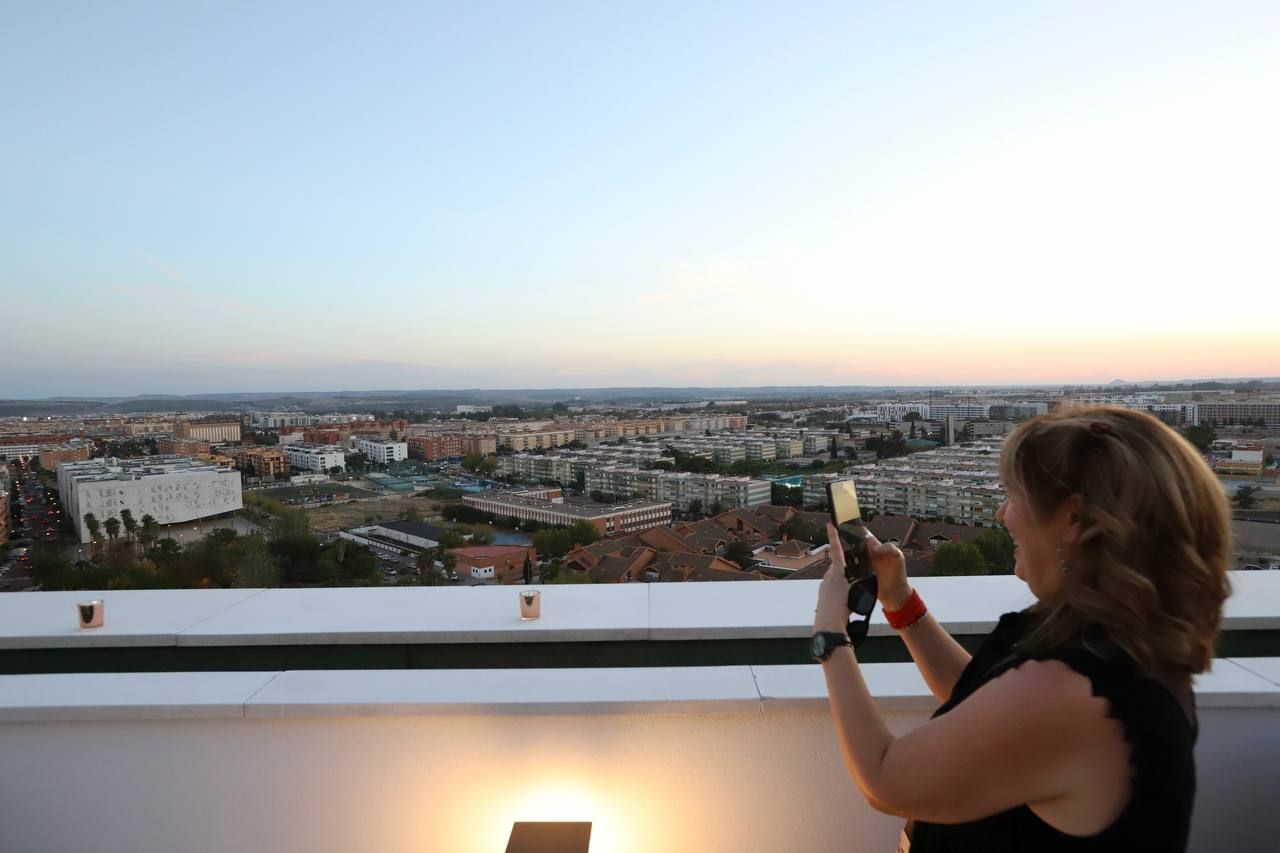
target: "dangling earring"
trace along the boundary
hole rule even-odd
[[[1059,543],[1057,550],[1057,554],[1059,561],[1059,566],[1060,572],[1065,573],[1069,572],[1071,568],[1063,555],[1063,544]]]

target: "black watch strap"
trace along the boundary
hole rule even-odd
[[[851,638],[844,632],[824,632],[816,632],[811,639],[811,657],[817,661],[826,661],[836,649],[842,646],[852,646]]]

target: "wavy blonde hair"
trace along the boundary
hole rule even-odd
[[[1048,520],[1071,495],[1082,495],[1078,539],[1071,550],[1070,569],[1058,593],[1030,608],[1040,618],[1019,649],[1034,655],[1079,644],[1094,649],[1099,634],[1130,657],[1145,673],[1187,678],[1210,667],[1224,603],[1231,590],[1226,572],[1231,548],[1230,513],[1224,490],[1204,460],[1183,437],[1151,415],[1117,407],[1099,406],[1065,410],[1029,420],[1012,432],[1001,452],[1001,474],[1007,489],[1023,498],[1037,521]]]

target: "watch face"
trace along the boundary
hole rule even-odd
[[[810,647],[811,655],[815,658],[822,658],[826,652],[827,646],[825,635],[820,634],[816,634],[811,637]]]

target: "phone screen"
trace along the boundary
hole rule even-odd
[[[836,526],[845,555],[845,575],[851,581],[865,576],[870,570],[866,539],[867,531],[863,524],[854,481],[850,479],[830,482],[826,486],[832,522]]]

